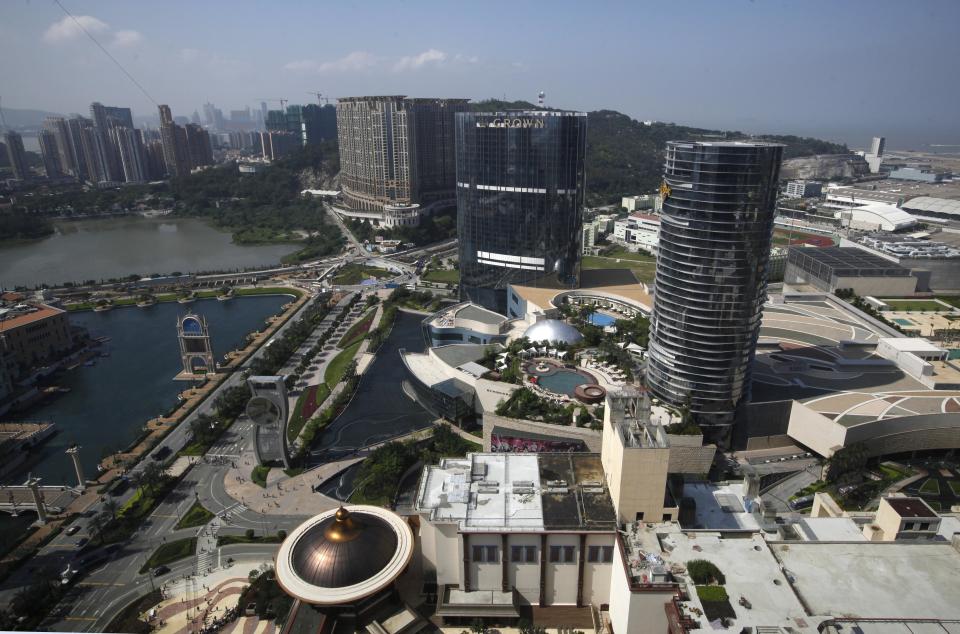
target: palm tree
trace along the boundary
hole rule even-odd
[[[119,506],[115,499],[114,500],[112,497],[107,499],[104,503],[104,508],[110,515],[112,519],[116,519],[116,513]]]

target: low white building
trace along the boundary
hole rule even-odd
[[[652,214],[635,213],[626,218],[615,222],[613,237],[614,241],[635,250],[640,249],[652,253],[656,252],[659,239],[660,217]]]

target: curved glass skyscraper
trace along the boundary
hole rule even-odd
[[[460,297],[501,313],[506,314],[506,290],[508,283],[555,288],[575,288],[579,286],[582,216],[585,183],[586,113],[523,111],[500,113],[457,113],[456,118],[456,157],[460,282]]]
[[[651,330],[647,382],[654,394],[667,403],[679,407],[687,405],[702,424],[729,424],[740,401],[749,396],[750,368],[754,356],[764,302],[782,145],[750,142],[668,142],[666,152],[662,213],[657,259],[654,308]]]

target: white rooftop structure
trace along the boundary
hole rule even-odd
[[[903,204],[904,208],[922,215],[925,213],[960,217],[960,200],[949,199],[926,196],[920,196],[911,199]]]
[[[860,528],[853,519],[846,517],[828,517],[812,518],[808,517],[801,519],[796,526],[801,538],[807,541],[855,542],[867,540]]]
[[[685,483],[682,496],[693,498],[696,504],[695,529],[734,531],[738,530],[757,531],[761,528],[753,510],[754,500],[745,497],[745,488],[742,482],[736,483],[716,484],[707,482]]]
[[[859,206],[850,208],[847,212],[851,214],[850,223],[851,228],[866,228],[871,229],[875,228],[884,231],[896,231],[915,226],[918,222],[911,214],[891,204],[879,202],[870,202]]]
[[[781,562],[789,580],[813,614],[840,616],[851,618],[915,619],[960,619],[960,584],[957,580],[957,572],[960,568],[960,553],[948,542],[908,542],[863,542],[853,543],[795,542],[771,544],[772,553]]]
[[[457,523],[462,532],[516,531],[529,532],[544,530],[538,460],[536,454],[509,454],[475,453],[459,459],[444,458],[439,465],[425,467],[417,497],[417,508],[422,511],[430,510],[430,521],[437,523],[447,522]]]

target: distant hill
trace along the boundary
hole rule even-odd
[[[64,116],[58,113],[39,110],[9,108],[4,106],[2,110],[4,120],[9,127],[16,128],[36,128],[41,126],[44,119],[49,116]]]
[[[784,159],[819,154],[837,154],[850,152],[846,146],[817,139],[787,135],[773,135],[753,136],[737,131],[710,130],[668,123],[657,122],[647,125],[612,109],[588,112],[587,155],[587,204],[595,205],[617,202],[622,196],[653,192],[662,179],[663,151],[668,140],[732,140],[741,139],[768,140],[785,144]],[[521,109],[538,109],[535,105],[525,101],[506,101],[492,99],[471,103],[474,111],[497,111]]]

